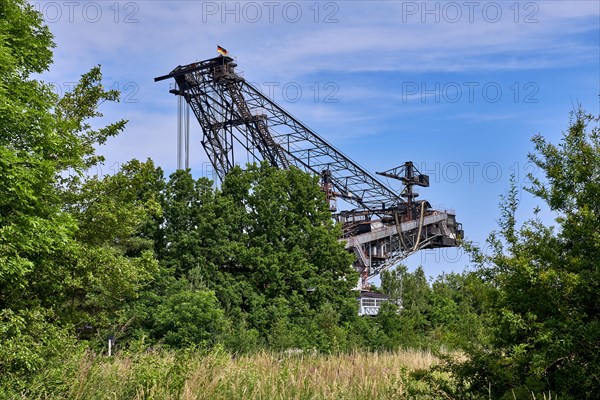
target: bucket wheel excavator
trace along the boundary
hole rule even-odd
[[[463,237],[462,227],[453,212],[433,209],[427,200],[417,200],[416,187],[429,187],[429,176],[420,173],[411,161],[377,174],[400,181],[404,189],[398,194],[348,157],[248,82],[237,71],[234,59],[224,54],[218,57],[174,68],[169,74],[155,78],[155,82],[173,78],[176,84],[170,92],[180,98],[180,127],[181,123],[181,101],[188,104],[202,129],[203,137],[201,142],[220,181],[236,163],[235,155],[244,152],[248,160],[257,161],[265,160],[279,168],[295,167],[320,177],[322,187],[335,220],[342,225],[343,234],[341,238],[347,249],[355,254],[354,268],[360,273],[359,290],[368,289],[370,279],[419,250],[444,247],[456,247]],[[337,211],[338,198],[355,208],[349,210]],[[189,151],[189,130],[185,140],[186,151]]]

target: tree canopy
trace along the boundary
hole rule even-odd
[[[518,189],[515,185],[504,198],[499,232],[493,233],[488,240],[494,250],[489,256],[475,251],[478,272],[491,290],[487,303],[494,326],[489,345],[471,352],[472,360],[464,364],[460,370],[471,388],[486,393],[491,390],[492,396],[512,398],[514,392],[520,397],[535,393],[550,392],[557,393],[559,398],[594,398],[599,388],[600,353],[599,294],[600,274],[600,167],[599,117],[587,114],[580,109],[572,115],[572,120],[559,145],[552,144],[539,135],[534,137],[535,152],[528,157],[544,172],[544,178],[530,177],[532,185],[525,189],[541,200],[555,216],[556,226],[546,226],[537,215],[518,228],[515,216],[518,205]]]

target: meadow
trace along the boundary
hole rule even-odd
[[[437,358],[429,351],[403,350],[379,353],[355,352],[349,354],[325,355],[314,353],[288,351],[283,353],[261,352],[255,354],[236,356],[219,349],[208,352],[188,351],[157,351],[153,353],[138,354],[109,357],[88,352],[74,357],[59,369],[40,374],[27,391],[21,394],[23,398],[113,399],[380,399],[445,398],[436,388],[410,377],[412,372],[427,369],[438,362]]]

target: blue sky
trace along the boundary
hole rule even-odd
[[[510,174],[515,173],[520,185],[527,185],[526,173],[540,174],[526,159],[532,148],[530,138],[538,132],[556,143],[568,125],[569,112],[579,102],[590,112],[600,113],[600,1],[250,1],[32,1],[33,6],[42,12],[56,39],[55,64],[43,79],[54,84],[61,93],[93,66],[101,63],[106,86],[122,90],[122,103],[104,106],[105,120],[129,119],[127,131],[98,150],[108,159],[101,173],[108,174],[132,158],[151,158],[169,173],[176,167],[176,101],[168,92],[169,82],[153,83],[153,77],[168,73],[176,66],[216,56],[217,43],[234,55],[245,78],[273,96],[275,100],[369,171],[385,170],[411,160],[431,177],[431,188],[421,189],[421,197],[443,208],[455,209],[469,240],[481,243],[497,225],[499,196],[507,191]],[[422,263],[428,276],[465,269],[469,264],[468,256],[454,250],[420,252],[407,260],[410,269]],[[207,158],[200,145],[201,133],[198,124],[192,124],[191,168],[195,176],[206,174]],[[539,202],[523,192],[520,215],[525,218]]]

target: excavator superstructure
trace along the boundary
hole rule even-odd
[[[168,74],[154,80],[175,79],[175,85],[171,92],[187,103],[201,126],[203,134],[202,144],[220,181],[236,163],[245,159],[251,161],[268,161],[271,165],[284,169],[295,167],[319,177],[334,219],[342,225],[343,234],[340,239],[356,256],[354,267],[360,274],[359,289],[366,289],[370,278],[395,265],[408,256],[422,249],[457,246],[463,235],[461,224],[457,222],[453,212],[432,209],[430,203],[424,200],[417,200],[413,186],[427,187],[430,183],[427,175],[420,174],[411,161],[379,174],[402,182],[404,189],[398,194],[348,157],[272,100],[237,73],[234,58],[224,55],[214,58],[177,67]],[[337,211],[337,198],[356,208],[343,211]],[[189,152],[189,139],[185,139],[186,147]]]

